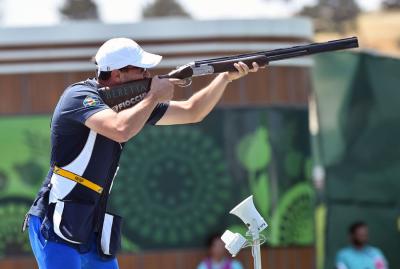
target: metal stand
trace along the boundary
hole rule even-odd
[[[261,264],[261,260],[260,241],[260,237],[258,231],[252,231],[254,232],[249,231],[249,232],[252,237],[252,254],[254,262],[254,269],[260,269],[262,268]]]
[[[225,247],[234,258],[241,249],[250,246],[252,247],[252,254],[254,261],[254,269],[262,269],[260,245],[265,242],[266,239],[264,235],[259,233],[268,227],[268,225],[259,213],[254,206],[253,200],[253,196],[251,195],[243,201],[230,211],[230,213],[235,215],[242,219],[248,228],[247,234],[245,235],[252,238],[246,238],[238,233],[234,233],[228,230],[221,236],[222,241],[225,243]]]

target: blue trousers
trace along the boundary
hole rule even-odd
[[[29,237],[31,246],[39,267],[39,269],[118,269],[118,263],[116,258],[106,261],[101,259],[97,252],[95,240],[94,240],[90,251],[86,253],[80,253],[74,248],[65,244],[51,241],[44,239],[40,231],[41,220],[39,217],[31,215],[29,219]]]

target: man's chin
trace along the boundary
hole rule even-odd
[[[367,243],[367,242],[353,241],[353,245],[360,248],[366,245]]]

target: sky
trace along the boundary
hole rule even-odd
[[[299,10],[305,5],[311,5],[318,0],[293,0],[289,1],[269,0],[176,0],[196,19],[202,20],[213,19],[231,19],[272,18],[287,17]],[[0,27],[15,27],[38,26],[45,26],[59,24],[61,20],[58,14],[58,10],[63,4],[65,0],[0,0]],[[93,0],[97,3],[100,17],[104,23],[127,23],[136,22],[141,19],[141,12],[142,8],[155,0]],[[372,11],[378,9],[381,0],[356,0],[362,9],[366,11]]]

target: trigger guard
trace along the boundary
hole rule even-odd
[[[191,85],[192,83],[192,79],[190,78],[185,78],[184,80],[183,78],[184,84],[180,84],[177,86],[182,87],[187,87]]]

